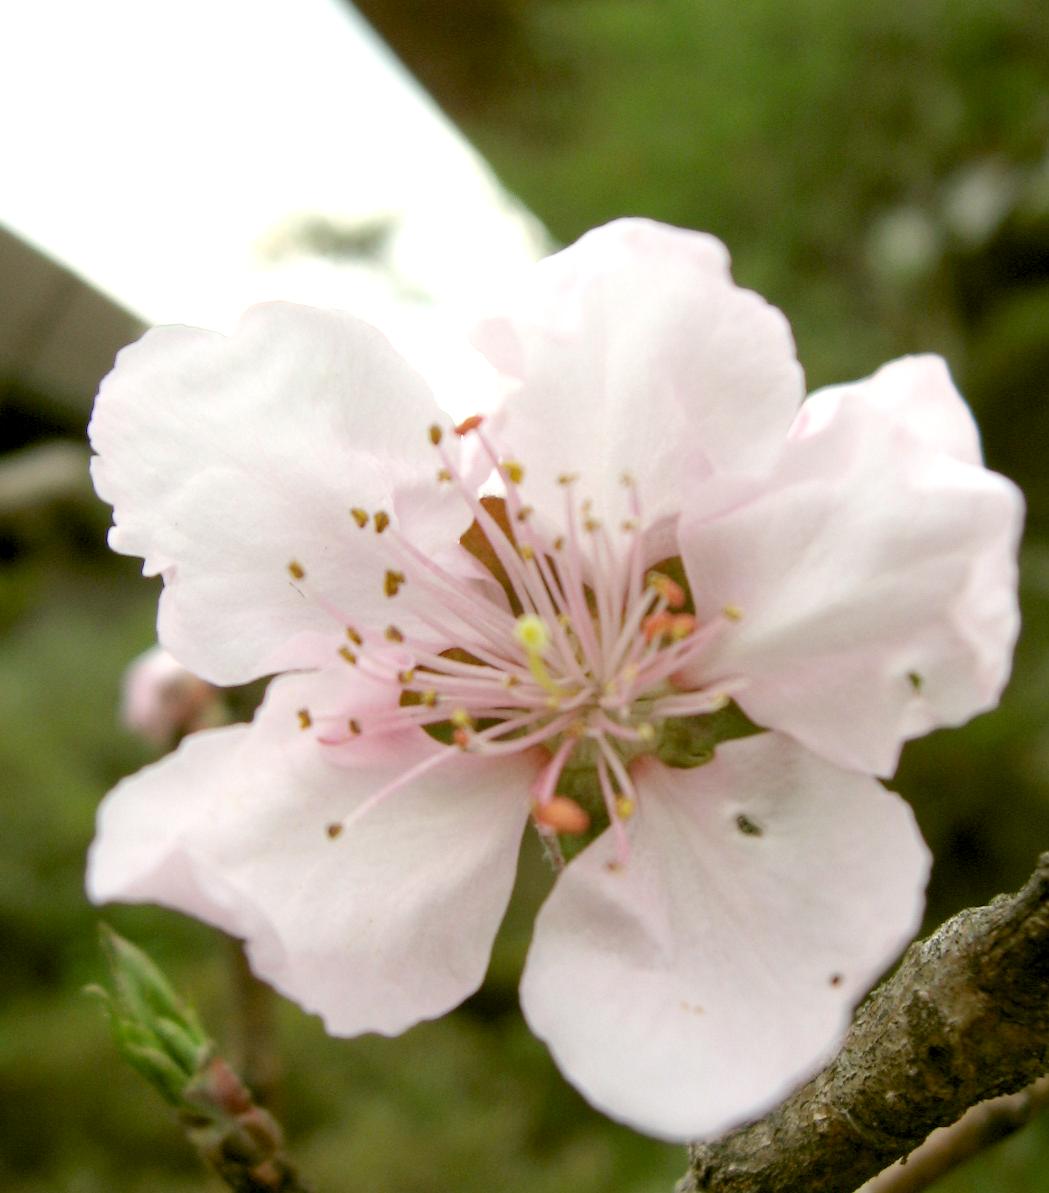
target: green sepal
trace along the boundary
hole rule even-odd
[[[655,753],[662,762],[674,768],[694,768],[713,760],[717,745],[725,741],[746,737],[766,731],[749,719],[736,703],[730,702],[725,708],[715,712],[687,717],[671,718],[662,723],[660,736]]]
[[[103,924],[99,926],[100,939],[110,970],[113,983],[113,992],[91,986],[87,992],[100,999],[107,1015],[118,1052],[170,1102],[177,1106],[183,1102],[186,1090],[214,1054],[214,1045],[193,1009],[179,997],[164,975],[146,953]]]

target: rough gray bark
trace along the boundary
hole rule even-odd
[[[979,1101],[1020,1090],[1049,1070],[1049,853],[1045,853],[1022,891],[956,915],[928,938],[911,946],[896,973],[863,1004],[839,1054],[830,1065],[769,1115],[714,1142],[690,1148],[690,1169],[676,1193],[849,1193],[918,1145],[933,1129],[952,1123]]]

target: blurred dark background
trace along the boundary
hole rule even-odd
[[[1049,188],[1049,7],[1040,0],[931,0],[899,6],[833,0],[363,0],[358,6],[513,190],[562,243],[614,216],[634,213],[715,232],[731,247],[737,279],[779,304],[792,322],[811,387],[866,375],[888,358],[919,349],[942,352],[979,417],[989,464],[1018,481],[1030,502],[1021,582],[1025,622],[1013,682],[1000,709],[961,730],[941,732],[908,747],[895,786],[912,801],[935,856],[928,924],[1022,882],[1049,839]],[[108,510],[93,499],[85,474],[84,432],[91,396],[22,366],[34,343],[55,339],[82,364],[136,335],[134,321],[109,308],[84,312],[57,276],[52,322],[22,328],[0,376],[0,764],[5,830],[0,841],[0,1182],[13,1193],[183,1193],[209,1186],[161,1106],[115,1058],[98,1011],[78,991],[101,974],[93,929],[98,915],[82,898],[82,864],[98,800],[119,777],[149,760],[149,750],[115,725],[120,671],[153,637],[156,588],[104,547]],[[532,851],[485,988],[457,1014],[395,1040],[330,1041],[292,1006],[278,1008],[287,1079],[283,1100],[295,1150],[319,1189],[342,1190],[668,1193],[684,1166],[683,1150],[647,1142],[595,1115],[564,1085],[519,1018],[515,984],[545,875]],[[168,967],[235,1052],[238,1020],[227,943],[197,924],[151,909],[119,909],[106,916]],[[1049,1191],[1049,1129],[1044,1121],[941,1183],[944,1193]],[[0,239],[0,258],[21,250]]]

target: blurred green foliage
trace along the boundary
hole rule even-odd
[[[1023,569],[1024,632],[1012,687],[998,712],[909,746],[895,785],[913,802],[936,857],[929,922],[1020,883],[1049,839],[1049,305],[1049,7],[1039,0],[933,0],[887,6],[844,0],[533,0],[500,24],[502,62],[529,63],[532,86],[516,70],[474,92],[459,83],[446,101],[506,182],[564,241],[616,214],[642,214],[719,233],[734,251],[736,275],[785,309],[813,386],[864,375],[890,356],[920,349],[943,351],[979,415],[990,463],[1025,486],[1031,506]],[[119,678],[125,662],[151,642],[156,590],[103,548],[106,511],[84,502],[0,526],[0,759],[6,828],[0,841],[0,1181],[9,1193],[189,1193],[207,1182],[159,1101],[117,1060],[104,1021],[79,987],[101,976],[93,911],[82,898],[82,868],[96,804],[116,780],[149,758],[114,722]],[[522,863],[522,880],[484,988],[459,1013],[391,1040],[332,1041],[293,1007],[282,1005],[279,1025],[288,1071],[285,1120],[295,1155],[320,1190],[419,1193],[447,1191],[668,1193],[684,1165],[682,1151],[647,1141],[598,1117],[564,1084],[517,1014],[515,989],[531,919],[548,879],[531,845]],[[227,946],[202,926],[150,908],[115,909],[113,924],[151,952],[193,998],[219,1041],[233,1037]],[[943,1193],[1049,1191],[1049,1125],[1044,1120],[942,1183]],[[475,40],[484,38],[484,4],[473,3]],[[455,38],[433,43],[454,55]]]

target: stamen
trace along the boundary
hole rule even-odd
[[[297,716],[299,723],[300,729],[307,730],[312,726],[312,720],[308,708],[302,708],[297,711]]]
[[[442,750],[428,757],[418,764],[410,768],[371,796],[367,798],[353,811],[339,821],[329,824],[326,830],[331,839],[337,837],[390,796],[408,786],[421,776],[457,757],[456,752],[449,750]]]
[[[568,734],[542,771],[533,787],[533,798],[536,805],[541,807],[552,799],[565,765],[578,744],[579,734]]]
[[[374,529],[376,534],[382,534],[390,524],[390,517],[385,511],[379,510],[374,514]]]
[[[304,568],[298,561],[293,559],[287,565],[287,569],[290,575],[296,580],[300,580],[304,579],[306,574]]]
[[[365,528],[369,520],[369,515],[363,508],[355,507],[349,511],[352,517],[360,529]]]
[[[622,868],[629,861],[630,845],[617,806],[619,797],[612,786],[605,756],[600,756],[597,761],[598,778],[613,834],[615,844],[616,856],[615,860],[608,867],[614,869]]]

